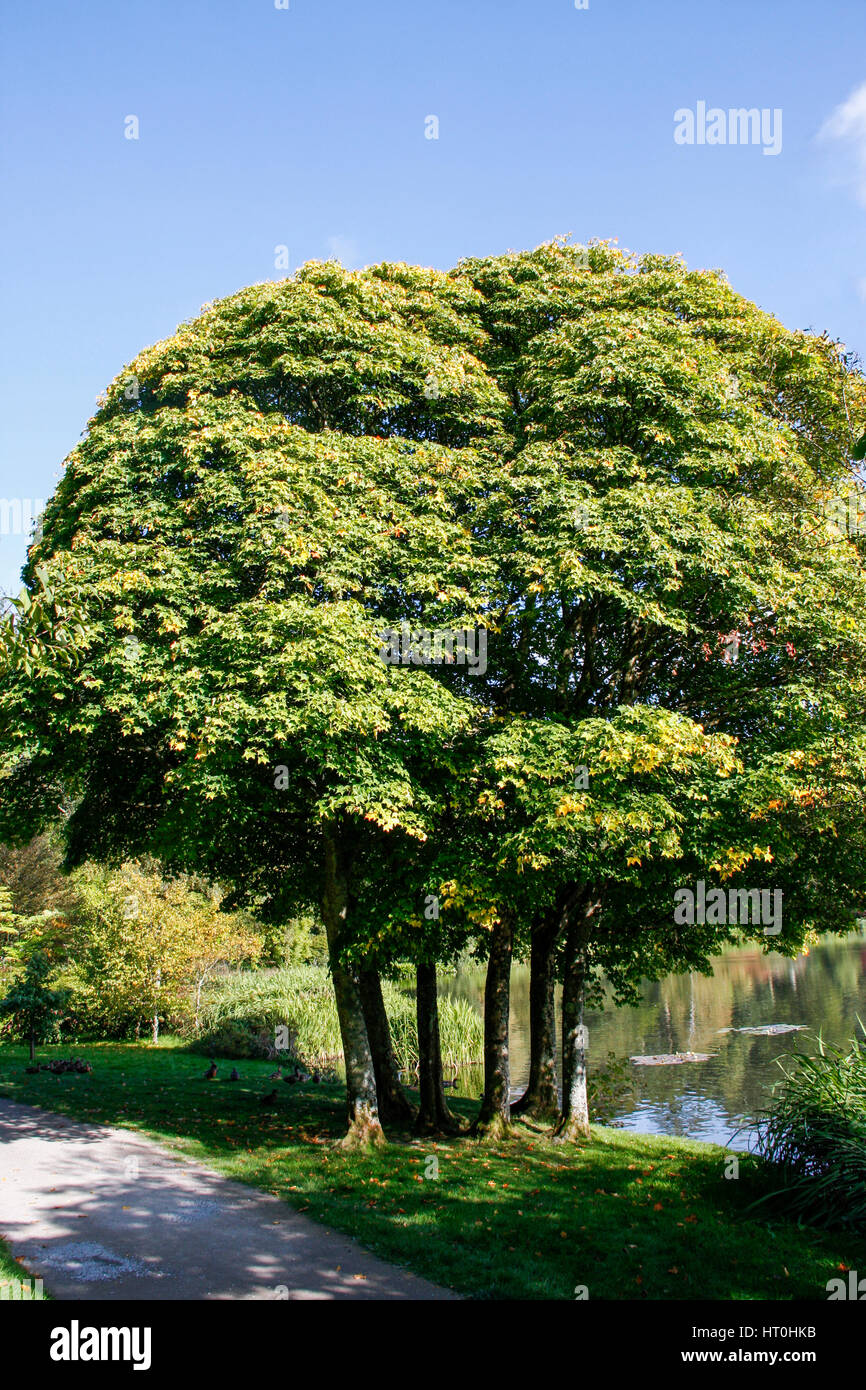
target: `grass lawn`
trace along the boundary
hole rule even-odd
[[[202,1081],[207,1062],[168,1040],[160,1046],[92,1044],[74,1050],[94,1064],[90,1075],[25,1075],[26,1049],[0,1046],[0,1094],[90,1121],[109,1122],[142,1132],[224,1174],[269,1191],[310,1216],[347,1232],[381,1255],[465,1294],[485,1298],[575,1298],[577,1286],[586,1285],[590,1299],[826,1300],[826,1282],[843,1267],[866,1268],[866,1238],[817,1232],[780,1220],[748,1216],[744,1208],[763,1190],[755,1160],[741,1154],[739,1180],[724,1178],[726,1150],[690,1141],[643,1137],[599,1127],[583,1147],[554,1145],[535,1125],[518,1123],[512,1140],[488,1145],[467,1139],[434,1142],[396,1133],[386,1150],[368,1155],[344,1153],[332,1143],[344,1132],[344,1088],[268,1082],[272,1062],[238,1062],[242,1082]],[[279,1109],[265,1112],[257,1101],[277,1083]],[[38,1058],[69,1055],[69,1048],[42,1048]],[[469,1116],[476,1107],[456,1100],[454,1108]],[[219,1076],[227,1079],[233,1063],[221,1062]]]

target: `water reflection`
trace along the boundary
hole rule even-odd
[[[774,1060],[787,1052],[814,1051],[812,1036],[820,1031],[826,1041],[843,1045],[858,1032],[857,1015],[866,1022],[866,933],[844,938],[825,938],[807,954],[792,960],[751,947],[731,950],[715,960],[713,976],[677,975],[644,986],[642,1001],[637,1007],[591,1011],[587,1016],[592,1061],[603,1062],[611,1050],[617,1057],[690,1051],[712,1054],[709,1061],[671,1066],[633,1067],[635,1094],[616,1117],[622,1127],[641,1132],[676,1135],[747,1148],[755,1115],[765,1106],[780,1072]],[[529,1062],[529,969],[521,965],[514,968],[512,982],[511,1069],[515,1089],[526,1085]],[[484,971],[472,967],[443,982],[443,989],[482,1008]],[[806,1024],[810,1032],[772,1037],[720,1031],[769,1024]],[[458,1094],[480,1095],[480,1069],[462,1072]]]

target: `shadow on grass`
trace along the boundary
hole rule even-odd
[[[269,1080],[273,1063],[239,1063],[241,1082],[224,1081],[233,1063],[221,1064],[217,1081],[204,1082],[202,1059],[177,1048],[103,1044],[83,1049],[95,1068],[89,1076],[24,1075],[22,1050],[0,1049],[0,1093],[97,1124],[110,1123],[140,1130],[234,1178],[265,1190],[428,1278],[478,1298],[571,1298],[585,1285],[591,1299],[822,1300],[839,1264],[866,1268],[866,1242],[859,1238],[800,1229],[788,1222],[749,1217],[744,1210],[765,1185],[754,1159],[740,1154],[740,1178],[725,1180],[727,1150],[699,1143],[600,1129],[581,1147],[554,1145],[545,1131],[521,1121],[509,1142],[484,1144],[465,1137],[434,1141],[396,1130],[382,1152],[351,1155],[335,1146],[344,1131],[344,1094],[338,1085],[289,1085]],[[260,1097],[277,1088],[276,1110],[262,1110]],[[476,1105],[458,1098],[449,1103],[469,1119]]]

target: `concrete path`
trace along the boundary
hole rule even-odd
[[[364,1251],[356,1242],[315,1223],[269,1195],[217,1175],[130,1132],[76,1121],[33,1107],[0,1099],[0,1232],[15,1254],[55,1298],[72,1300],[323,1299],[345,1298],[415,1300],[450,1299],[456,1296]]]

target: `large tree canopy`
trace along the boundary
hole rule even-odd
[[[531,943],[540,1004],[549,1013],[556,970],[566,978],[563,1132],[582,1128],[582,1001],[603,966],[626,997],[639,975],[706,964],[729,927],[682,932],[673,921],[674,889],[698,878],[785,891],[783,948],[794,950],[811,927],[843,929],[865,902],[866,640],[863,540],[833,523],[833,500],[860,486],[853,459],[866,421],[866,385],[857,363],[829,338],[790,331],[733,291],[719,272],[690,272],[679,259],[553,242],[530,252],[464,262],[449,274],[390,264],[354,273],[320,263],[215,304],[120,373],[68,461],[25,575],[29,595],[4,630],[2,836],[34,834],[67,797],[69,861],[149,855],[234,885],[236,894],[282,912],[319,895],[327,924],[346,1055],[351,1125],[362,1138],[377,1133],[383,1057],[370,1054],[375,999],[362,1008],[364,958],[381,966],[391,952],[430,962],[471,936],[491,947],[485,1120],[508,1121],[506,974],[513,946]],[[384,663],[380,633],[404,622],[420,630],[488,629],[488,667]],[[420,916],[429,893],[442,896],[441,929]]]

